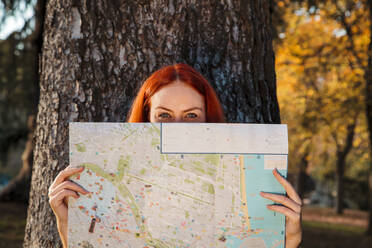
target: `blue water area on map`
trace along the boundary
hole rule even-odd
[[[236,248],[240,247],[241,243],[242,245],[243,240],[238,238],[239,237],[231,236],[226,236],[226,247],[231,248]]]
[[[286,194],[284,189],[272,174],[272,170],[264,170],[264,155],[244,155],[244,159],[246,191],[248,209],[248,213],[251,217],[250,221],[251,229],[263,229],[263,232],[256,234],[250,235],[250,238],[263,238],[266,247],[284,247],[284,242],[282,242],[278,245],[279,242],[284,241],[285,231],[285,216],[280,213],[276,213],[267,209],[265,205],[273,204],[273,202],[264,198],[259,195],[260,191],[273,193]],[[233,248],[240,247],[244,240],[234,236],[226,236],[226,247]],[[278,170],[285,178],[286,176],[287,170]]]

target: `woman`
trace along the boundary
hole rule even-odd
[[[139,91],[133,104],[127,122],[225,122],[222,108],[216,95],[213,89],[203,76],[191,67],[185,64],[177,64],[162,68],[151,75],[145,82]],[[286,248],[298,247],[302,239],[301,220],[301,200],[290,183],[285,179],[274,169],[273,174],[286,191],[288,196],[279,195],[261,192],[261,196],[283,205],[267,205],[268,209],[284,214],[286,217]],[[80,193],[84,195],[90,193],[78,185],[68,180],[70,176],[82,172],[84,168],[76,168],[69,166],[59,173],[52,184],[49,189],[49,201],[57,220],[57,225],[64,247],[67,247],[67,229],[68,197],[73,197],[78,198]]]

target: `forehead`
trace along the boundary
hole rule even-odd
[[[171,109],[179,109],[184,108],[195,107],[204,108],[204,97],[196,90],[187,84],[179,81],[175,82],[165,86],[156,92],[151,98],[151,108],[155,108],[159,106],[165,107]]]

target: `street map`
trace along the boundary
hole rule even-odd
[[[258,195],[260,191],[285,194],[283,187],[278,183],[271,172],[275,167],[285,177],[287,173],[288,142],[287,125],[269,124],[227,124],[205,123],[83,123],[71,122],[69,132],[70,164],[74,166],[85,166],[84,172],[69,179],[93,193],[69,199],[68,226],[68,246],[90,248],[96,247],[145,248],[180,248],[193,247],[197,248],[238,247],[267,248],[284,247],[285,239],[285,216],[267,209],[265,205],[274,203]]]

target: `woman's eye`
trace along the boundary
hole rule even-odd
[[[158,115],[159,118],[166,119],[171,118],[171,115],[167,113],[162,113]]]
[[[199,117],[194,113],[188,113],[186,116],[186,118],[193,119]]]

